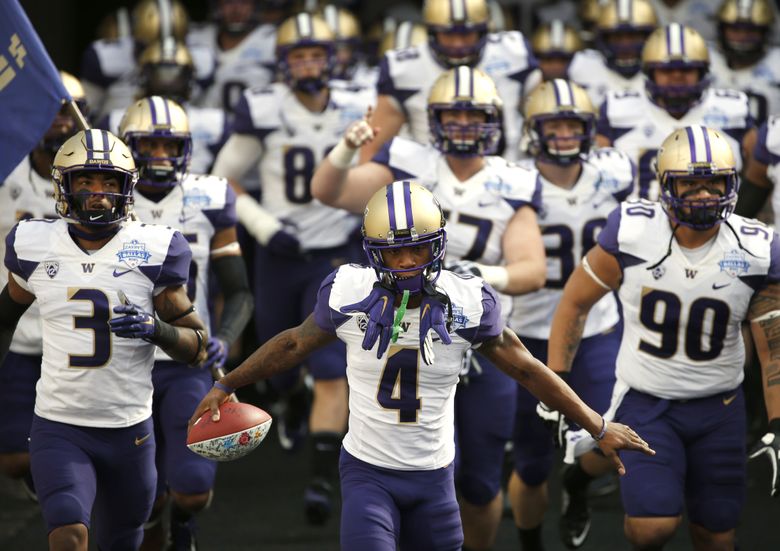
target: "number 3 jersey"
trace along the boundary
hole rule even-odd
[[[673,237],[669,220],[659,203],[633,201],[624,203],[610,215],[606,226],[599,236],[599,244],[620,262],[623,274],[618,294],[623,308],[624,332],[617,360],[616,378],[634,389],[666,399],[688,399],[709,396],[736,388],[742,382],[745,351],[740,328],[748,313],[749,304],[754,293],[768,284],[780,281],[780,242],[777,234],[758,221],[731,215],[712,240],[698,249],[683,250]]]
[[[562,295],[564,285],[584,255],[595,245],[598,234],[605,225],[610,212],[631,193],[636,175],[635,167],[627,155],[615,149],[604,148],[592,152],[583,164],[580,177],[571,189],[565,189],[550,182],[540,175],[541,187],[541,207],[537,213],[546,251],[547,275],[545,286],[538,291],[515,297],[510,326],[519,336],[549,340],[553,315]],[[617,305],[613,294],[607,294],[593,306],[586,320],[583,337],[591,337],[615,326],[619,320]]]
[[[36,386],[35,414],[50,420],[81,426],[113,428],[131,426],[151,416],[152,390],[151,373],[155,346],[142,340],[117,337],[109,331],[108,320],[117,316],[112,309],[120,304],[118,291],[124,292],[128,300],[148,312],[154,312],[153,297],[167,287],[186,284],[191,257],[190,250],[182,234],[168,227],[132,222],[124,223],[115,237],[100,249],[89,254],[80,248],[69,234],[68,223],[63,220],[30,219],[18,223],[6,239],[5,265],[19,284],[35,296],[40,308],[43,334],[43,356],[41,376]]]
[[[453,344],[443,345],[433,330],[428,334],[433,337],[434,362],[427,366],[419,356],[419,308],[408,309],[401,320],[399,337],[380,360],[376,358],[376,344],[370,352],[362,349],[367,320],[366,315],[346,315],[339,312],[342,307],[361,301],[370,294],[377,277],[373,269],[355,265],[344,265],[325,279],[320,288],[313,316],[321,330],[336,334],[347,346],[347,376],[349,384],[349,429],[342,444],[349,453],[370,464],[395,470],[431,470],[445,467],[454,460],[454,398],[464,351],[499,335],[504,326],[496,294],[481,278],[460,276],[443,270],[435,286],[448,294],[452,303],[453,321],[449,331]]]
[[[285,230],[297,237],[304,249],[327,249],[343,245],[356,226],[356,219],[346,211],[324,205],[311,196],[311,178],[316,167],[343,135],[348,125],[364,116],[369,105],[373,104],[373,93],[370,89],[351,87],[334,87],[330,89],[329,103],[323,112],[313,113],[300,103],[291,89],[286,84],[276,83],[267,88],[246,90],[236,108],[235,133],[253,135],[261,141],[262,155],[259,162],[260,177],[262,184],[262,205],[285,224]]]
[[[207,175],[187,174],[166,196],[157,202],[148,198],[136,189],[134,196],[134,209],[137,216],[143,222],[167,225],[180,231],[189,244],[192,254],[187,291],[189,297],[206,327],[210,329],[210,320],[208,300],[208,280],[210,263],[211,241],[217,231],[236,226],[237,222],[235,207],[235,194],[225,179]],[[160,349],[155,355],[157,359],[171,359]]]

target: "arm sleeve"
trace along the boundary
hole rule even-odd
[[[502,319],[500,303],[496,291],[488,284],[484,281],[481,290],[482,298],[481,302],[482,306],[482,313],[478,326],[460,329],[456,331],[457,334],[474,345],[480,345],[486,341],[496,337],[501,334],[505,326]]]
[[[254,308],[253,299],[250,289],[245,265],[242,257],[237,255],[230,255],[217,258],[211,263],[220,289],[224,296],[224,304],[219,326],[216,335],[229,343],[234,342],[243,331],[250,319]]]

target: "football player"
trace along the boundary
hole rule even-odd
[[[629,426],[607,424],[539,361],[534,359],[510,330],[504,328],[497,293],[478,276],[461,276],[441,268],[446,244],[444,213],[431,192],[409,180],[394,182],[374,193],[366,206],[362,229],[364,246],[369,266],[343,265],[323,280],[314,310],[303,323],[270,339],[235,370],[218,382],[195,410],[191,423],[209,409],[218,421],[218,407],[234,389],[299,364],[310,353],[338,338],[346,343],[349,375],[349,426],[339,458],[343,502],[340,533],[341,549],[347,551],[412,549],[447,550],[463,548],[463,534],[453,478],[455,393],[464,353],[473,346],[505,373],[530,387],[543,401],[561,409],[591,432],[620,470],[616,449],[627,448],[653,453]]]
[[[8,413],[0,422],[0,471],[12,478],[22,480],[29,496],[35,498],[29,466],[28,440],[35,399],[35,386],[40,374],[42,348],[41,335],[41,325],[38,304],[33,303],[18,323],[8,355],[0,368],[0,400],[9,405]],[[53,197],[54,191],[50,181],[52,163],[59,148],[71,136],[77,132],[77,123],[66,107],[63,107],[40,142],[9,175],[0,185],[0,234],[3,238],[0,248],[0,255],[5,253],[4,238],[18,220],[30,218],[57,218]],[[87,114],[85,92],[79,80],[65,71],[59,71],[63,84],[83,114]],[[0,286],[7,283],[7,271],[1,270],[0,275]]]
[[[370,124],[379,129],[378,136],[360,151],[361,163],[370,160],[387,140],[398,134],[403,125],[407,124],[413,139],[421,143],[428,143],[430,133],[427,111],[427,99],[431,88],[437,77],[446,70],[461,65],[467,65],[484,70],[494,81],[505,106],[502,113],[504,147],[502,154],[510,160],[516,158],[521,125],[519,110],[521,98],[541,80],[541,73],[523,35],[518,31],[488,34],[488,11],[485,0],[427,0],[424,7],[423,18],[428,31],[428,44],[387,53],[381,62],[377,87],[378,99]]]
[[[569,67],[568,78],[584,87],[587,91],[594,106],[600,106],[608,91],[631,90],[639,92],[644,89],[644,77],[641,72],[641,55],[643,46],[647,38],[657,28],[657,18],[650,0],[611,0],[600,6],[594,28],[596,49],[588,49],[576,54]]]
[[[621,481],[625,536],[636,549],[661,549],[673,536],[686,508],[694,550],[735,549],[734,532],[745,500],[745,415],[742,384],[745,351],[740,327],[748,321],[763,370],[767,409],[774,428],[780,421],[780,387],[772,359],[778,355],[778,299],[780,275],[780,237],[762,223],[733,214],[739,185],[735,155],[723,131],[693,125],[674,132],[664,140],[658,153],[657,168],[661,191],[660,202],[628,201],[612,212],[593,249],[568,280],[554,317],[549,349],[549,366],[556,372],[568,371],[577,352],[588,312],[606,294],[616,291],[623,308],[624,328],[617,364],[615,388],[607,417],[634,424],[658,450],[655,458],[625,456],[628,473]]]
[[[152,96],[161,96],[172,100],[185,108],[192,138],[190,169],[197,174],[207,174],[212,167],[216,154],[226,141],[229,130],[228,118],[222,108],[195,106],[189,101],[196,86],[195,81],[193,60],[189,47],[170,38],[152,44],[143,51],[138,60],[139,80],[136,100]],[[110,131],[119,133],[119,125],[129,105],[112,110],[104,121],[98,125]]]
[[[335,36],[336,52],[336,62],[332,76],[334,80],[354,83],[361,86],[370,87],[375,87],[378,75],[377,68],[366,65],[361,48],[361,33],[360,24],[356,17],[349,10],[329,4],[322,7],[320,14],[326,22]]]
[[[544,289],[515,298],[510,325],[535,357],[546,362],[552,316],[566,282],[584,254],[595,244],[598,234],[607,222],[607,216],[632,190],[636,174],[634,165],[624,153],[610,148],[592,150],[595,137],[596,114],[585,90],[574,83],[558,79],[540,85],[530,94],[524,107],[525,129],[530,152],[541,183],[541,206],[538,217],[546,249],[547,269]],[[514,469],[508,487],[523,551],[542,550],[542,524],[547,504],[547,483],[555,457],[553,441],[541,418],[537,414],[537,400],[525,388],[518,388],[518,402],[514,436]],[[618,329],[619,316],[615,297],[607,294],[591,311],[568,383],[591,408],[602,413],[607,411],[614,383],[615,362],[620,336]],[[560,532],[568,549],[579,547],[587,535],[588,527],[587,508],[569,494],[565,497]],[[541,406],[546,418],[560,422],[546,406]]]
[[[747,94],[751,104],[751,113],[758,124],[764,122],[770,114],[780,113],[780,48],[768,45],[770,34],[774,28],[775,15],[769,0],[723,0],[718,13],[718,40],[721,50],[713,49],[711,62],[713,82],[716,86],[741,90]]]
[[[780,183],[780,116],[773,116],[759,128],[753,153],[745,169],[745,179],[740,190],[737,213],[746,216],[756,216],[770,195],[772,210],[774,214],[774,228],[780,228],[780,193],[776,188]]]
[[[704,40],[694,29],[675,23],[655,30],[645,44],[642,53],[642,69],[645,75],[646,92],[626,90],[609,92],[601,107],[597,127],[597,143],[601,146],[612,146],[626,153],[638,166],[639,176],[638,197],[654,200],[659,196],[659,189],[652,166],[659,146],[668,134],[686,125],[701,124],[724,131],[720,133],[732,146],[739,171],[742,167],[743,156],[748,157],[755,135],[747,96],[742,92],[711,87],[709,73],[709,54]]]
[[[195,372],[185,363],[175,361],[158,348],[152,374],[154,389],[153,412],[157,443],[156,463],[158,478],[156,506],[147,527],[144,548],[152,548],[151,542],[162,536],[161,515],[168,496],[172,497],[169,534],[174,548],[190,548],[195,542],[195,526],[193,516],[210,502],[217,463],[190,452],[185,446],[187,417],[182,417],[182,412],[189,412],[206,393],[212,382],[212,372],[217,374],[225,362],[230,346],[241,333],[251,317],[252,297],[236,233],[235,194],[225,179],[188,172],[192,141],[186,111],[170,99],[153,96],[138,101],[126,111],[119,127],[120,135],[131,150],[139,172],[139,180],[135,190],[134,211],[139,220],[173,227],[180,231],[190,245],[192,252],[187,293],[207,327],[215,327],[207,346],[208,360]],[[209,274],[212,269],[216,276],[217,288],[225,299],[219,323],[209,324]]]
[[[236,207],[239,220],[257,242],[254,264],[255,325],[259,342],[264,342],[281,330],[298,324],[311,311],[319,283],[334,266],[354,257],[358,252],[353,237],[357,221],[346,211],[323,205],[311,197],[311,176],[317,164],[339,139],[348,124],[360,118],[372,101],[373,90],[353,87],[330,87],[329,80],[334,61],[334,36],[322,17],[302,12],[287,20],[278,28],[276,53],[285,79],[266,88],[247,90],[238,105],[233,134],[217,157],[213,173],[239,183],[251,167],[258,166],[262,183],[262,205],[238,186]],[[307,518],[314,523],[324,523],[330,515],[332,495],[337,474],[338,449],[347,419],[347,389],[343,346],[334,343],[308,358],[307,367],[314,380],[314,398],[310,420],[313,477],[305,496]],[[273,381],[276,389],[286,396],[288,404],[301,404],[308,391],[298,371],[284,374]],[[276,423],[283,446],[290,450],[300,442],[300,407],[287,408],[290,415]]]
[[[583,42],[575,29],[567,25],[561,19],[555,19],[549,23],[541,25],[534,33],[531,40],[532,51],[538,61],[544,80],[548,81],[557,78],[566,78],[570,64],[575,54],[584,48]]]
[[[207,332],[185,292],[192,255],[183,234],[171,228],[128,221],[138,174],[130,151],[118,138],[102,130],[80,131],[65,142],[54,158],[52,174],[58,220],[32,219],[19,222],[6,239],[5,265],[11,275],[0,296],[0,358],[6,355],[11,333],[29,305],[37,298],[42,322],[43,356],[30,435],[30,458],[32,474],[47,530],[50,549],[86,549],[93,505],[100,510],[95,514],[94,536],[100,549],[138,549],[153,504],[156,481],[155,444],[152,422],[152,368],[155,345],[178,361],[199,366],[206,358]]]
[[[432,144],[425,146],[404,138],[392,138],[370,162],[348,169],[357,148],[375,135],[366,120],[354,124],[317,170],[312,182],[313,194],[325,203],[357,213],[363,212],[371,196],[393,179],[415,178],[424,186],[437,194],[448,222],[448,248],[445,260],[450,270],[478,274],[498,291],[513,296],[541,288],[545,271],[543,247],[536,216],[539,189],[536,170],[522,169],[494,155],[500,138],[502,103],[492,79],[479,70],[463,65],[441,74],[433,84],[428,100]],[[464,362],[464,383],[460,387],[455,398],[458,451],[456,482],[460,492],[466,549],[489,549],[494,543],[503,507],[501,487],[505,445],[511,437],[514,417],[515,388],[503,373],[478,353],[472,358],[470,352]],[[509,314],[511,301],[504,295],[505,317]]]

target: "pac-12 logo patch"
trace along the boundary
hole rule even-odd
[[[59,270],[59,263],[56,261],[50,261],[46,260],[48,261],[44,261],[44,268],[46,273],[49,277],[53,279],[57,274]]]
[[[118,260],[128,266],[128,270],[121,272],[114,271],[114,276],[116,277],[136,268],[140,265],[148,262],[151,254],[147,249],[146,244],[134,239],[129,242],[123,243],[123,248],[116,253]]]
[[[733,278],[735,278],[747,272],[750,266],[749,262],[745,260],[745,254],[737,250],[733,250],[724,254],[724,259],[718,262],[721,271]]]

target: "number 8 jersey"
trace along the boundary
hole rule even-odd
[[[287,225],[286,231],[295,235],[304,249],[326,249],[343,245],[356,224],[355,218],[345,211],[324,205],[311,196],[311,178],[316,167],[339,140],[349,124],[363,117],[369,105],[373,104],[373,91],[365,88],[351,87],[331,88],[329,103],[322,113],[313,113],[300,103],[291,89],[283,83],[276,83],[267,88],[246,90],[236,108],[235,133],[253,135],[261,141],[262,153],[259,163],[260,178],[262,183],[262,206]]]
[[[669,220],[660,204],[646,201],[625,202],[612,212],[598,239],[600,247],[616,257],[622,268],[623,278],[618,292],[624,315],[624,332],[617,360],[616,378],[634,389],[666,399],[689,399],[708,396],[734,389],[742,382],[745,351],[741,330],[753,294],[767,284],[780,281],[780,241],[777,234],[758,221],[731,215],[709,242],[696,249],[682,249],[673,237]]]

